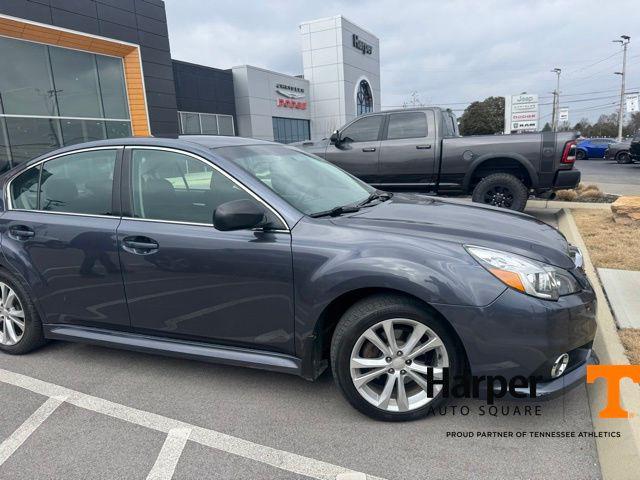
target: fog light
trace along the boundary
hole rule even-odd
[[[565,371],[569,362],[569,356],[566,352],[557,358],[554,363],[551,370],[551,376],[554,378],[561,376]]]

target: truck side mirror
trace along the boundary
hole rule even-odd
[[[333,144],[337,145],[341,142],[340,133],[338,130],[335,130],[330,137],[330,143]]]

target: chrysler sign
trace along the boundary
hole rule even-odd
[[[285,98],[276,98],[276,104],[278,107],[282,107],[305,110],[307,107],[307,102],[301,100],[305,98],[305,92],[304,88],[294,86],[280,83],[275,86],[276,93]]]

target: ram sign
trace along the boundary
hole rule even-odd
[[[538,94],[521,94],[517,95],[505,96],[505,126],[504,133],[518,133],[538,130],[538,122],[539,118],[538,107]]]

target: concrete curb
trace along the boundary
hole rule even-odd
[[[622,408],[636,415],[626,419],[601,419],[598,414],[606,404],[606,387],[604,380],[600,379],[592,384],[587,384],[587,388],[593,425],[596,432],[620,432],[620,438],[595,438],[602,473],[604,480],[636,480],[640,471],[640,388],[628,378],[620,381],[620,403]],[[598,328],[593,347],[603,364],[629,365],[629,362],[617,332],[617,328],[596,271],[590,259],[588,251],[569,209],[562,209],[558,216],[559,229],[567,237],[568,241],[580,248],[584,256],[585,270],[592,284],[598,300],[597,315]]]
[[[527,207],[538,208],[561,209],[561,208],[574,209],[584,209],[607,210],[611,209],[611,203],[600,203],[578,202],[574,202],[550,200],[540,200],[530,199],[527,203]]]

